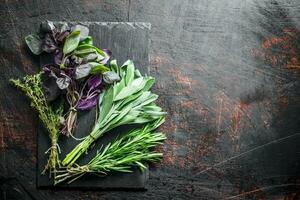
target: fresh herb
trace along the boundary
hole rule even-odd
[[[49,156],[48,161],[43,171],[43,175],[44,173],[49,170],[51,174],[56,171],[56,168],[60,166],[60,162],[58,153],[59,153],[58,139],[60,134],[59,125],[60,127],[60,120],[62,113],[63,109],[61,107],[55,111],[49,106],[44,95],[42,88],[41,73],[37,73],[39,74],[25,76],[23,79],[11,79],[11,82],[28,96],[31,102],[31,106],[37,110],[39,117],[43,123],[47,130],[49,134],[49,138],[51,139],[51,146],[46,153],[50,152]]]
[[[36,55],[37,55],[41,54],[42,50],[42,41],[38,35],[36,34],[31,34],[27,36],[26,35],[25,40],[27,45],[32,52],[33,53]]]
[[[109,87],[101,93],[99,101],[99,116],[97,117],[97,121],[91,133],[68,154],[63,161],[63,165],[71,166],[80,156],[86,152],[93,142],[94,142],[106,132],[114,128],[122,125],[147,123],[159,118],[165,114],[154,102],[158,96],[148,91],[154,83],[154,78],[147,76],[139,76],[141,73],[133,73],[136,71],[132,61],[128,61],[120,68],[120,74],[122,74],[122,80]],[[112,62],[116,65],[116,61]],[[114,73],[118,73],[116,70]]]
[[[148,123],[144,128],[138,129],[133,130],[128,133],[122,137],[110,143],[104,148],[99,150],[92,160],[85,165],[81,166],[77,165],[69,168],[60,168],[55,178],[55,184],[57,184],[68,180],[68,184],[88,173],[96,173],[102,175],[107,175],[110,171],[123,172],[132,172],[132,166],[138,166],[142,170],[146,169],[146,166],[142,163],[147,162],[153,162],[157,161],[162,157],[162,153],[156,153],[151,149],[166,139],[165,134],[158,132],[153,133],[154,128],[155,129],[165,121],[163,116],[156,121],[152,123]]]

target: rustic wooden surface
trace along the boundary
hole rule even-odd
[[[0,9],[0,72],[1,76],[0,83],[0,141],[1,199],[227,199],[299,199],[299,166],[300,118],[299,111],[300,37],[299,32],[300,2],[296,0],[153,0],[146,1],[136,0],[83,0],[47,1],[1,0]],[[161,96],[159,104],[169,112],[168,120],[161,129],[166,132],[168,138],[165,145],[160,149],[165,155],[161,163],[151,167],[148,191],[139,192],[117,191],[67,191],[37,190],[35,183],[37,118],[29,107],[25,98],[8,84],[8,78],[35,72],[38,68],[38,61],[31,56],[23,45],[23,36],[38,28],[38,22],[46,19],[52,20],[85,21],[146,21],[152,23],[151,42],[151,73],[158,79],[155,90]]]

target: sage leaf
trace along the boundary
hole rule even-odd
[[[130,83],[133,81],[134,77],[134,67],[133,62],[130,62],[127,66],[126,74],[126,78],[125,79],[126,85],[132,84]]]
[[[68,54],[75,50],[78,46],[80,39],[80,31],[75,31],[71,33],[66,39],[64,44],[63,51],[64,54]]]
[[[27,45],[33,54],[37,55],[41,54],[42,50],[42,43],[43,43],[39,36],[36,34],[31,34],[25,37],[25,41]]]
[[[111,86],[106,92],[104,96],[103,97],[102,104],[100,106],[100,110],[101,114],[99,120],[102,121],[105,117],[106,119],[106,116],[109,112],[113,104],[113,89]]]

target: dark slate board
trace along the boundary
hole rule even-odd
[[[149,32],[151,25],[148,23],[141,23],[89,22],[82,23],[90,28],[90,34],[94,39],[94,43],[97,47],[110,49],[113,53],[113,57],[117,59],[120,66],[126,59],[132,59],[134,62],[136,67],[144,73],[147,73],[149,64],[148,49],[149,51]],[[101,177],[98,175],[86,175],[70,184],[63,183],[56,186],[58,188],[76,188],[95,189],[99,188],[106,189],[144,189],[149,176],[148,169],[143,172],[136,168],[134,168],[132,173],[112,173],[105,177]],[[40,123],[38,134],[38,161],[37,182],[37,186],[41,188],[46,188],[53,187],[53,181],[46,175],[40,175],[47,161],[47,157],[44,152],[49,148],[50,142],[46,131]],[[97,149],[113,140],[120,135],[137,126],[127,126],[115,129],[105,135],[97,141],[94,147],[90,150],[88,154],[78,159],[77,163],[81,165],[86,164],[95,154]],[[83,137],[89,134],[93,126],[95,119],[95,110],[79,113],[77,128],[74,135],[79,138]],[[65,156],[65,155],[73,149],[75,145],[79,143],[78,141],[62,136],[61,135],[59,142],[60,147],[62,151],[60,155],[61,161]],[[41,65],[46,64],[48,59],[45,55],[41,57]],[[69,23],[74,24],[75,22]]]

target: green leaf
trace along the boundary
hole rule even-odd
[[[65,44],[64,42],[63,52],[64,54],[68,54],[75,50],[78,46],[80,41],[80,31],[75,31],[71,33],[66,39]]]
[[[103,73],[103,79],[106,83],[111,84],[114,82],[119,81],[120,79],[119,75],[112,71],[107,71]]]
[[[85,40],[88,36],[89,32],[89,28],[83,25],[80,24],[76,24],[78,25],[73,25],[75,26],[71,27],[71,32],[79,31],[80,33],[80,39],[81,41]]]
[[[119,68],[117,64],[117,62],[115,59],[111,61],[110,64],[112,71],[113,71],[119,75],[120,77],[120,73],[118,72],[120,72]]]
[[[126,74],[125,80],[126,86],[131,84],[131,83],[134,79],[134,69],[135,71],[134,66],[135,65],[131,62],[127,65]]]
[[[147,81],[143,89],[143,91],[148,91],[153,85],[155,83],[155,79],[151,77],[147,77],[147,79],[146,77]]]
[[[113,87],[109,87],[109,89],[108,89],[103,97],[102,104],[100,106],[100,113],[101,113],[99,118],[100,122],[103,121],[103,120],[109,112],[113,104]]]
[[[33,54],[37,55],[41,54],[42,50],[41,45],[42,47],[42,41],[38,35],[36,34],[31,34],[25,37],[25,41],[27,45]]]
[[[93,65],[90,73],[92,74],[101,73],[101,74],[105,72],[110,71],[108,70],[110,69],[102,64],[98,64],[100,63],[93,62]]]
[[[78,46],[76,50],[86,49],[87,48],[91,48],[95,50],[96,50],[97,53],[104,57],[105,57],[105,53],[103,51],[96,47],[92,45],[88,44],[85,44]]]
[[[90,36],[88,36],[88,37],[79,43],[79,45],[87,44],[92,45],[93,45],[93,38]]]
[[[80,79],[88,76],[90,73],[92,67],[91,64],[87,63],[85,64],[83,64],[75,68],[75,74],[76,78],[75,76],[76,79]]]
[[[139,87],[137,86],[127,86],[123,88],[120,92],[114,99],[114,101],[122,100],[122,99],[126,98],[139,91]]]
[[[76,49],[74,52],[75,55],[82,56],[86,56],[84,55],[94,53],[97,51],[95,49],[91,48],[83,48],[79,50]]]

